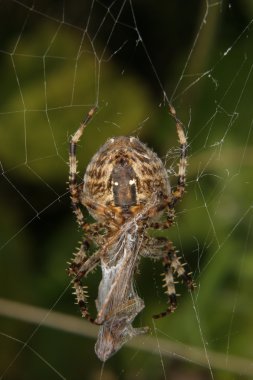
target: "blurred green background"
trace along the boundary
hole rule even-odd
[[[252,235],[252,166],[253,162],[252,129],[253,6],[251,0],[223,1],[172,0],[166,1],[68,1],[39,0],[5,1],[0,1],[1,37],[0,45],[1,69],[0,150],[1,170],[0,295],[2,299],[19,302],[12,313],[0,301],[0,375],[7,379],[124,379],[253,379],[253,365],[252,280],[253,276]],[[149,260],[142,260],[136,281],[138,292],[145,301],[146,308],[136,320],[136,325],[150,325],[153,342],[148,350],[144,336],[140,341],[147,351],[126,346],[102,367],[94,352],[95,339],[46,326],[46,316],[33,323],[28,322],[36,319],[36,309],[31,309],[25,318],[22,313],[22,304],[48,309],[48,317],[56,311],[81,319],[70,290],[65,268],[80,237],[71,209],[67,187],[68,173],[68,139],[97,98],[100,108],[80,143],[78,153],[80,176],[84,173],[87,164],[100,145],[109,137],[122,134],[138,136],[158,153],[172,173],[177,169],[177,141],[174,122],[168,115],[164,100],[164,92],[171,99],[187,131],[189,146],[189,160],[186,195],[178,207],[175,227],[168,233],[189,264],[198,287],[192,297],[179,283],[178,290],[181,295],[178,309],[173,315],[153,323],[150,316],[164,309],[166,302],[160,275],[162,266]],[[159,355],[159,339],[182,344],[186,349],[183,353],[168,350],[167,355]],[[89,276],[90,302],[92,311],[100,276],[99,272]],[[205,360],[201,366],[193,352],[196,346]],[[222,354],[218,359],[211,352]],[[231,365],[237,362],[237,370]],[[171,183],[176,183],[172,174]]]

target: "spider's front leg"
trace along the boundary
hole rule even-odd
[[[172,190],[172,197],[168,205],[170,210],[172,210],[177,202],[183,197],[185,191],[186,181],[187,154],[187,140],[182,123],[181,122],[178,118],[176,112],[174,108],[170,103],[169,105],[169,112],[175,121],[176,123],[177,134],[179,139],[180,149],[180,155],[178,167],[178,171],[177,175],[178,179],[176,188]]]
[[[89,122],[92,118],[96,110],[94,106],[88,113],[85,119],[78,129],[71,138],[69,149],[69,188],[73,210],[77,220],[77,223],[82,227],[85,223],[84,217],[82,211],[80,207],[80,185],[78,185],[77,180],[78,171],[77,170],[77,164],[76,151],[77,145],[82,135],[84,130]]]

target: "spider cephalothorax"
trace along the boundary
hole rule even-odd
[[[177,185],[171,189],[167,172],[160,158],[150,149],[138,139],[134,137],[117,137],[109,139],[95,154],[87,168],[82,185],[77,184],[77,169],[76,148],[85,128],[95,112],[95,108],[91,109],[86,119],[72,137],[70,145],[70,162],[69,185],[73,209],[79,225],[84,233],[84,238],[68,269],[68,274],[73,277],[73,284],[77,302],[81,310],[82,315],[93,323],[101,325],[95,349],[99,358],[104,361],[117,351],[128,339],[135,335],[146,332],[147,328],[133,328],[132,323],[135,317],[144,307],[144,301],[137,295],[134,285],[134,276],[141,256],[156,259],[162,259],[164,266],[164,280],[169,304],[166,310],[153,318],[160,318],[174,311],[177,304],[174,279],[174,275],[181,278],[190,290],[194,288],[190,274],[186,274],[185,270],[178,257],[172,242],[166,239],[151,237],[148,232],[148,228],[167,229],[173,224],[174,216],[174,206],[182,197],[185,189],[186,155],[186,138],[181,124],[177,118],[174,108],[170,105],[170,112],[175,120],[180,146],[180,152]],[[87,294],[82,285],[81,281],[94,267],[101,264],[102,276],[96,301],[97,313],[96,319],[91,317],[87,308]],[[95,220],[94,223],[86,223],[81,208],[86,207]]]

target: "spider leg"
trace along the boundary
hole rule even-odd
[[[142,237],[142,244],[140,252],[140,255],[145,258],[149,258],[154,260],[158,260],[163,258],[164,254],[164,251],[166,251],[167,241],[167,239],[158,237],[152,237],[144,233]]]
[[[173,106],[170,103],[169,107],[169,111],[176,123],[177,133],[179,139],[180,147],[180,157],[178,167],[178,174],[177,172],[178,179],[176,188],[172,190],[172,198],[170,202],[169,203],[169,208],[172,209],[177,202],[177,201],[181,199],[185,191],[185,182],[187,162],[187,141],[181,121],[177,118],[176,112]]]
[[[177,277],[181,278],[183,282],[189,290],[194,290],[194,283],[191,276],[191,273],[187,273],[184,267],[187,264],[181,264],[180,259],[177,255],[178,251],[177,250],[176,251],[174,246],[173,245],[170,249],[170,250],[168,253],[170,258],[172,270],[176,273]]]
[[[81,189],[77,182],[77,177],[78,173],[77,168],[77,162],[76,153],[77,145],[82,135],[84,130],[96,111],[94,106],[88,113],[84,121],[83,121],[78,129],[71,138],[69,150],[69,188],[72,206],[77,222],[82,229],[88,234],[90,233],[93,227],[85,222],[84,216],[80,207],[81,202],[80,197],[81,193]],[[89,258],[87,258],[86,252],[89,248],[90,244],[90,240],[87,238],[82,244],[68,268],[68,274],[73,277],[74,294],[76,295],[77,303],[81,310],[82,316],[94,323],[94,319],[90,315],[87,309],[87,300],[88,296],[86,291],[83,287],[81,281],[81,277],[86,274],[97,265],[98,261],[99,261],[95,255],[95,261],[93,255]],[[87,263],[88,269],[80,276],[79,272],[84,263]]]
[[[167,246],[167,251],[163,257],[163,262],[165,274],[164,280],[165,282],[164,287],[166,287],[169,301],[169,306],[165,311],[153,316],[155,319],[163,317],[175,311],[177,305],[177,301],[174,278],[174,274],[181,278],[189,290],[194,290],[194,284],[190,274],[185,272],[184,265],[180,263],[180,259],[177,256],[177,252],[172,244],[172,242],[168,241]],[[169,103],[169,111],[176,123],[177,134],[179,139],[180,149],[180,156],[177,175],[178,177],[176,189],[173,189],[167,204],[169,210],[167,217],[166,227],[174,223],[174,206],[182,197],[185,191],[185,182],[187,162],[187,141],[182,124],[177,117],[176,112],[173,106]],[[153,228],[158,228],[154,224]]]
[[[92,118],[96,110],[94,106],[88,113],[84,121],[83,121],[78,129],[71,138],[69,150],[69,191],[70,191],[72,207],[78,223],[82,227],[85,223],[83,214],[79,205],[80,203],[80,188],[77,182],[77,163],[76,152],[77,144],[80,139],[82,135],[84,130],[89,122]]]
[[[177,301],[175,285],[174,278],[174,272],[172,264],[171,255],[170,255],[172,247],[172,243],[166,239],[162,238],[152,237],[146,235],[143,237],[144,241],[143,247],[141,253],[142,256],[151,258],[155,260],[163,258],[164,274],[163,272],[164,278],[164,283],[163,287],[165,287],[168,298],[169,306],[165,311],[153,316],[154,319],[158,319],[167,315],[174,312],[177,307]]]
[[[69,276],[73,277],[72,283],[74,289],[74,293],[76,297],[76,302],[79,306],[82,316],[91,322],[96,324],[95,320],[90,315],[88,311],[87,304],[87,300],[88,296],[86,288],[84,288],[81,282],[81,278],[89,273],[93,269],[98,265],[99,259],[97,252],[91,256],[87,257],[86,253],[90,245],[89,239],[85,239],[82,243],[79,250],[74,254],[74,257],[67,270]],[[80,270],[85,263],[86,271],[81,272],[83,274],[80,274]]]
[[[80,309],[82,317],[86,318],[89,321],[94,324],[97,324],[94,318],[92,318],[88,310],[87,301],[88,296],[87,292],[86,287],[83,286],[80,280],[81,279],[75,278],[73,281],[73,285],[74,293],[76,297],[76,302],[78,305]]]
[[[185,264],[181,264],[180,259],[177,255],[177,251],[175,249],[172,242],[162,237],[151,237],[145,234],[143,236],[143,245],[140,252],[141,256],[151,258],[156,260],[162,258],[163,262],[164,270],[164,283],[163,287],[166,287],[166,292],[168,296],[168,301],[169,305],[165,311],[153,316],[153,318],[157,319],[165,316],[175,311],[177,307],[177,298],[175,286],[176,283],[174,279],[175,275],[183,281],[189,290],[194,290],[194,284],[192,279],[190,273],[186,273],[184,268]]]
[[[154,319],[162,318],[175,311],[177,307],[177,298],[176,294],[175,285],[172,268],[171,268],[169,259],[165,256],[163,260],[164,270],[165,270],[164,277],[164,283],[163,287],[167,288],[166,292],[168,295],[168,299],[169,305],[166,310],[158,314],[154,315],[153,316]]]
[[[139,224],[143,226],[144,229],[148,228],[163,229],[167,229],[171,227],[174,223],[175,213],[174,209],[172,205],[172,195],[166,195],[162,193],[155,199],[154,204],[149,205],[146,209],[141,210],[142,215],[139,219]],[[166,218],[165,220],[160,220],[156,217],[159,215],[163,215],[164,214]]]
[[[91,240],[87,237],[81,244],[79,250],[75,253],[73,258],[67,270],[68,274],[73,277],[72,284],[73,282],[74,293],[76,297],[76,302],[79,306],[82,316],[91,322],[97,324],[94,318],[92,318],[88,311],[87,302],[88,294],[86,288],[82,285],[81,278],[86,275],[92,270],[96,267],[99,261],[99,252],[97,252],[91,256],[89,258],[86,253],[90,246]],[[96,234],[98,234],[100,227],[100,223],[95,223],[90,225],[86,223],[85,227],[87,228],[85,232],[90,235],[94,238]],[[85,270],[80,270],[85,266]]]
[[[155,315],[152,317],[155,319],[161,318],[175,311],[177,304],[177,297],[175,289],[174,273],[180,278],[181,278],[189,290],[194,290],[194,284],[192,279],[190,273],[187,274],[184,268],[185,264],[181,264],[180,260],[177,256],[177,252],[171,241],[167,241],[166,248],[167,252],[163,256],[164,276],[164,280],[165,284],[163,286],[167,289],[166,292],[168,295],[168,299],[169,305],[165,311]]]
[[[151,221],[147,223],[146,228],[149,228],[159,230],[165,230],[171,227],[174,223],[174,218],[175,218],[174,214],[174,210],[168,210],[170,211],[166,213],[166,219],[163,221]],[[169,206],[167,205],[167,203],[165,207]]]

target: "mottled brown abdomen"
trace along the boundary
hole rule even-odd
[[[133,206],[138,206],[145,205],[150,198],[156,196],[159,198],[169,195],[170,191],[170,186],[167,173],[159,157],[150,149],[144,144],[134,137],[122,137],[110,138],[99,150],[93,157],[87,168],[84,180],[83,193],[94,201],[104,206],[109,206],[119,207],[126,212]]]

